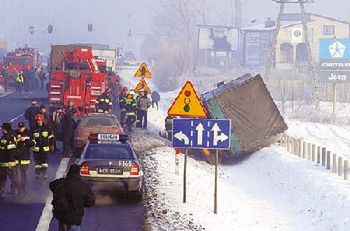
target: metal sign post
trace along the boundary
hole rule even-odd
[[[185,149],[184,167],[183,183],[183,203],[186,203],[186,186],[187,182],[186,179],[187,165],[187,161],[188,149]]]
[[[180,155],[180,149],[176,148],[175,159],[175,174],[178,175],[179,175]]]
[[[187,164],[188,148],[197,149],[211,149],[216,150],[215,155],[215,175],[214,198],[214,213],[217,214],[218,182],[218,158],[219,150],[229,150],[231,146],[231,121],[226,119],[200,119],[181,118],[173,120],[173,130],[172,128],[173,136],[173,147],[178,148],[185,148],[184,168],[183,183],[183,203],[186,203],[186,184]]]
[[[217,214],[217,201],[218,195],[217,190],[218,186],[217,188],[218,180],[218,158],[219,150],[216,150],[215,155],[215,177],[214,194],[214,214]]]
[[[333,116],[334,120],[336,116],[336,101],[337,97],[336,92],[336,82],[334,82],[333,85]]]

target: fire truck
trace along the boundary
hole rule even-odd
[[[79,111],[82,114],[95,111],[95,104],[97,99],[105,90],[108,85],[108,81],[106,73],[101,72],[97,63],[94,58],[91,47],[75,45],[58,45],[52,47],[50,58],[50,68],[49,97],[49,101],[51,110],[54,110],[63,104],[67,105],[69,101],[73,101],[75,106]]]
[[[24,48],[18,48],[14,51],[13,52],[9,52],[4,59],[4,63],[3,66],[6,70],[9,75],[13,75],[14,73],[22,71],[31,70],[32,68],[41,66],[42,59],[40,54],[37,49],[33,48],[26,47]]]

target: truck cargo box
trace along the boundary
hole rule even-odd
[[[51,74],[55,69],[59,68],[62,69],[63,61],[64,63],[64,58],[63,54],[67,49],[73,50],[76,48],[89,48],[91,47],[84,45],[69,44],[65,45],[53,45],[52,44],[51,49],[49,64],[49,69]]]
[[[224,84],[209,92],[205,93],[201,96],[203,103],[207,110],[211,118],[224,119],[231,119],[232,128],[231,145],[231,151],[236,155],[248,154],[267,146],[274,142],[274,137],[286,130],[287,126],[276,105],[273,100],[260,75],[252,77],[249,73],[226,84]]]

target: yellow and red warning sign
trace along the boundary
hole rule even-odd
[[[193,117],[203,118],[207,118],[207,113],[191,82],[187,81],[183,87],[179,94],[172,104],[170,108],[168,110],[168,115],[171,116]]]
[[[143,79],[145,78],[142,78],[135,88],[134,91],[137,93],[141,92],[139,91],[144,91],[148,93],[149,94],[151,94],[151,91],[147,84],[147,82]]]
[[[152,78],[152,74],[151,74],[150,70],[145,62],[143,62],[135,73],[134,76],[134,77],[145,78]]]

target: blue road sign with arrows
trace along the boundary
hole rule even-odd
[[[178,119],[173,119],[173,147],[182,148],[187,148],[200,149],[204,148],[211,149],[227,150],[230,149],[230,144],[231,124],[230,120],[222,119],[194,119],[186,118],[182,119],[180,118]]]

